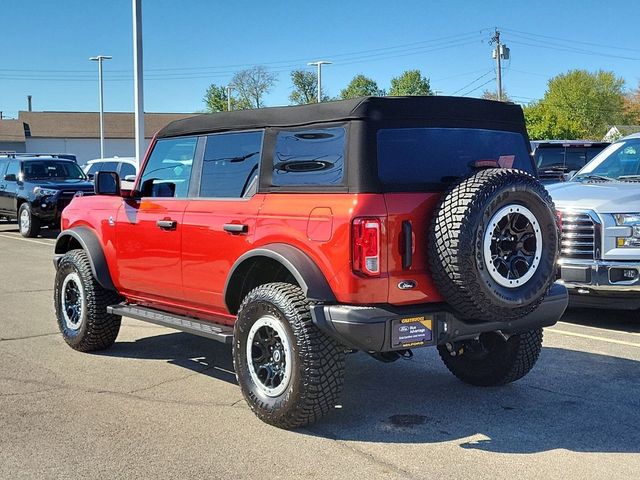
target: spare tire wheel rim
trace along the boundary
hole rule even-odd
[[[490,277],[501,286],[508,288],[517,288],[527,283],[533,276],[539,267],[542,251],[542,236],[539,222],[533,213],[527,208],[518,204],[509,204],[497,211],[491,218],[484,233],[483,246],[484,262]]]
[[[61,290],[61,297],[62,311],[65,323],[68,329],[75,331],[80,329],[84,317],[85,301],[84,291],[78,274],[74,272],[66,276],[63,282]]]
[[[246,357],[250,376],[254,383],[262,393],[269,397],[276,397],[282,394],[287,388],[291,379],[292,365],[292,349],[286,332],[282,324],[274,316],[266,315],[259,318],[252,326],[248,335],[246,349]]]

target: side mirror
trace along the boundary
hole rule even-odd
[[[5,181],[9,181],[16,182],[17,180],[17,178],[15,174],[6,174],[4,178]]]
[[[95,179],[94,178],[95,174],[91,173],[88,173],[86,174],[88,179],[91,180]]]
[[[100,171],[94,177],[94,190],[96,195],[104,195],[119,196],[121,195],[120,188],[120,182],[118,174],[114,172]]]

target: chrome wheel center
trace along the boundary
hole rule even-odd
[[[522,205],[512,204],[504,207],[494,214],[490,220],[484,235],[483,244],[483,249],[485,265],[491,278],[503,287],[512,288],[520,287],[533,277],[539,266],[542,250],[542,236],[539,223],[533,213]]]
[[[22,232],[26,232],[29,230],[30,226],[30,220],[29,213],[27,210],[23,210],[20,216],[20,228]]]

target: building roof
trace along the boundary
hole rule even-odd
[[[287,107],[276,107],[198,115],[170,123],[158,133],[158,137],[164,137],[199,134],[218,131],[271,127],[287,127],[352,120],[363,120],[377,122],[404,120],[430,121],[438,125],[451,125],[462,126],[466,124],[490,126],[497,128],[508,127],[519,131],[525,128],[522,110],[519,106],[495,101],[458,97],[432,96],[412,96],[410,97],[366,97],[307,105]]]
[[[20,111],[17,122],[24,125],[24,129],[21,142],[25,136],[35,138],[99,138],[99,112],[56,112],[52,111],[38,112]],[[126,112],[105,112],[104,117],[104,124],[105,138],[129,139],[134,137],[134,114]],[[167,124],[173,121],[186,118],[195,115],[187,113],[145,113],[145,137],[150,138]]]
[[[25,137],[24,128],[22,122],[18,120],[0,119],[0,142],[25,142]]]
[[[627,135],[640,132],[640,125],[614,125],[610,128],[615,128],[619,133],[623,135]]]

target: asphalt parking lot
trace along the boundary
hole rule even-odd
[[[218,343],[125,318],[117,343],[110,350],[94,354],[81,354],[68,348],[57,331],[52,302],[53,268],[51,260],[55,233],[46,231],[37,239],[21,239],[14,223],[0,222],[0,478],[311,478],[581,478],[637,478],[640,471],[640,314],[609,311],[570,311],[557,326],[545,330],[545,347],[537,367],[524,379],[504,388],[478,389],[461,384],[445,369],[434,349],[416,350],[414,358],[384,365],[361,353],[348,356],[345,388],[341,407],[319,424],[297,431],[281,431],[259,421],[245,404],[232,371],[230,348]]]

